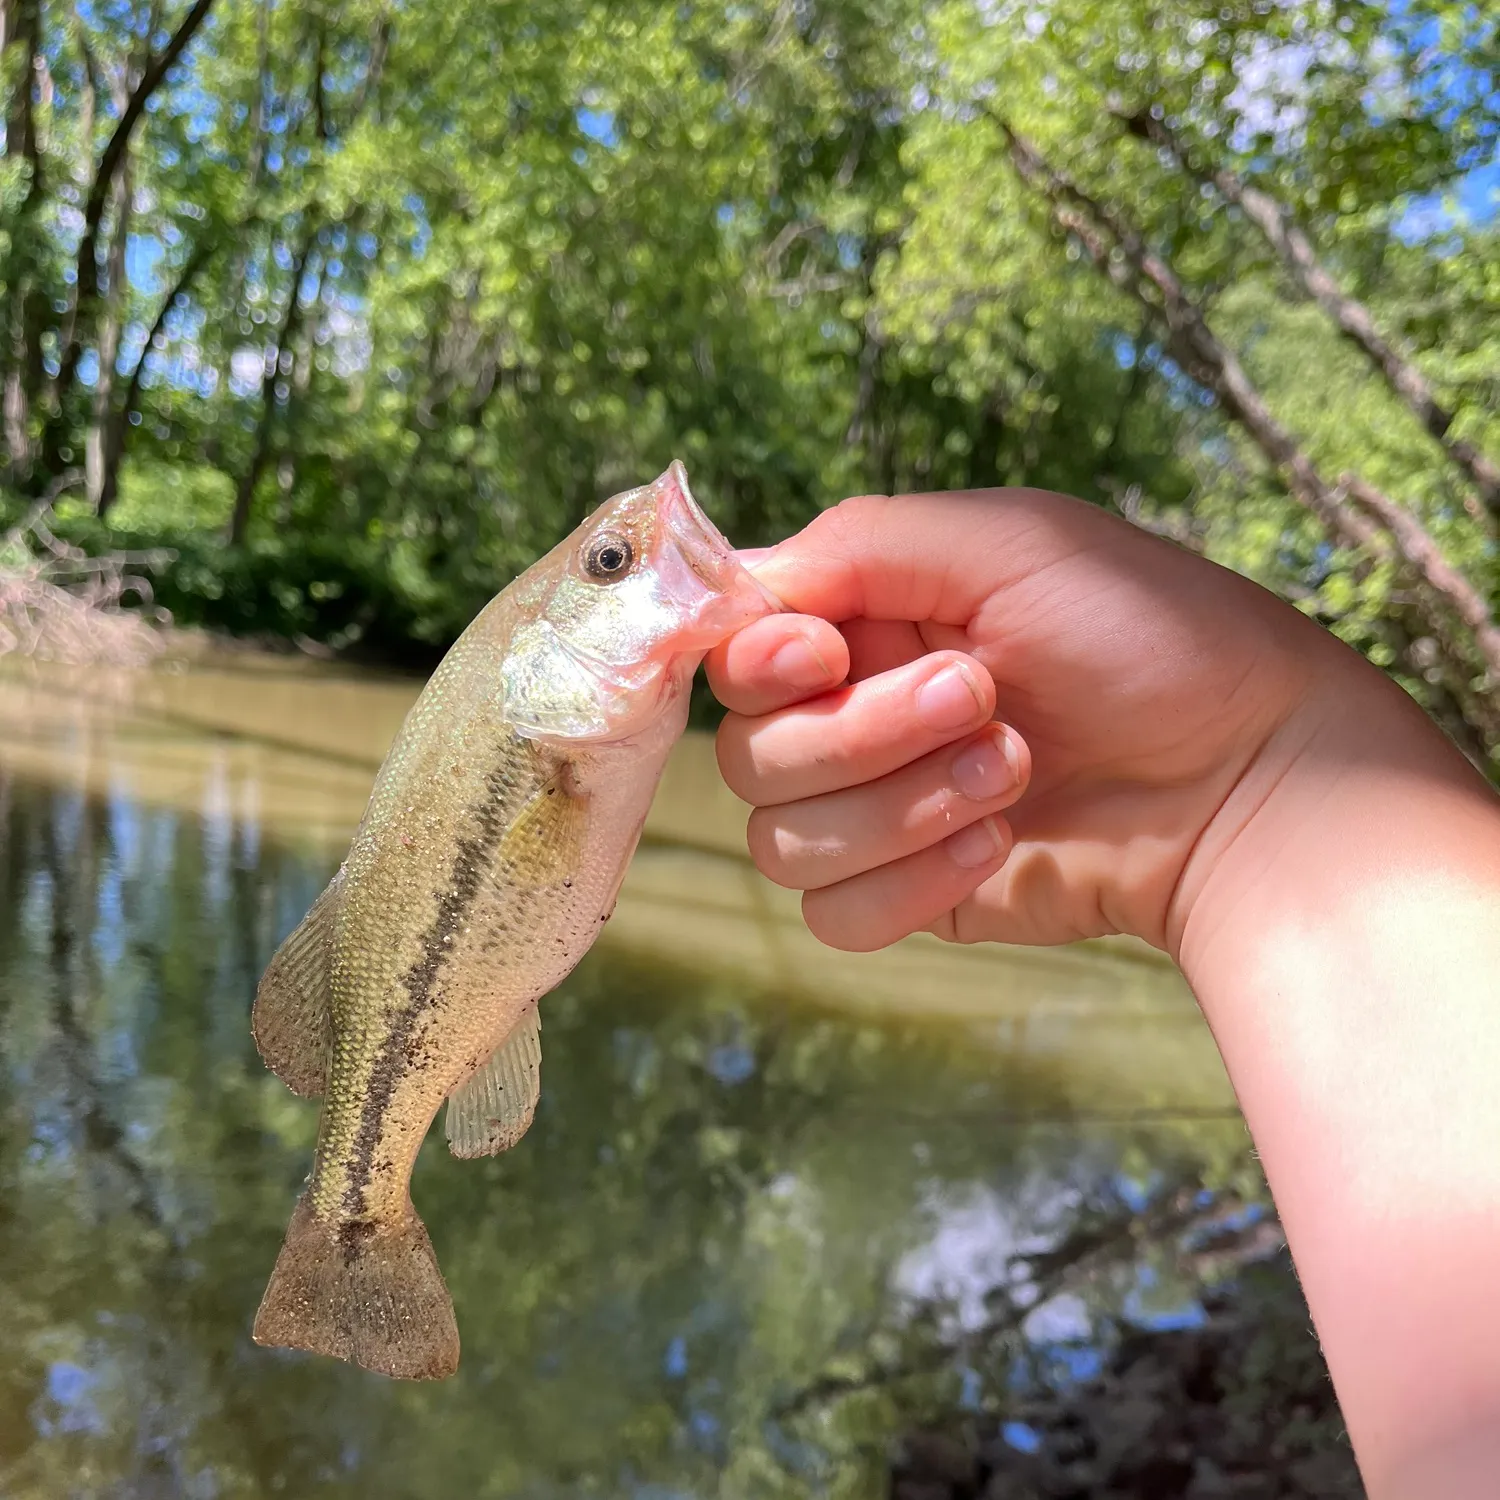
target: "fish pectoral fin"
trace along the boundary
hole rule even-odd
[[[444,1128],[452,1154],[462,1159],[497,1154],[515,1145],[530,1127],[540,1093],[540,1018],[534,1003],[484,1065],[449,1096]]]
[[[577,874],[582,861],[586,835],[588,797],[574,788],[566,770],[560,770],[526,803],[498,844],[494,874],[528,890],[557,885]]]
[[[336,875],[303,919],[274,954],[258,986],[252,1012],[252,1030],[263,1061],[297,1094],[315,1098],[323,1092],[332,1033],[330,965],[333,942],[333,924],[342,879]]]

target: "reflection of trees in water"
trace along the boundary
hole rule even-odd
[[[814,1482],[851,1495],[878,1487],[887,1437],[921,1404],[953,1392],[953,1338],[943,1306],[893,1296],[903,1265],[940,1242],[945,1213],[978,1194],[1000,1205],[1031,1260],[1035,1297],[1080,1275],[1079,1234],[1116,1235],[1134,1266],[1157,1211],[1121,1197],[1119,1168],[1202,1176],[1206,1137],[1220,1138],[1214,1179],[1230,1190],[1243,1134],[1205,1124],[1068,1127],[1058,1075],[975,1048],[966,1033],[789,1011],[750,991],[636,963],[601,949],[547,1005],[543,1103],[519,1149],[495,1161],[461,1164],[429,1145],[413,1184],[457,1300],[466,1354],[459,1378],[436,1386],[398,1386],[336,1364],[254,1349],[247,1329],[312,1147],[317,1115],[261,1068],[245,1020],[258,969],[329,873],[286,855],[210,805],[198,819],[0,781],[0,1041],[6,1104],[0,1135],[0,1272],[13,1313],[0,1363],[0,1491],[26,1500],[78,1488],[146,1495],[366,1494],[388,1496],[617,1494],[646,1479],[706,1493],[801,1494]],[[1102,1308],[1125,1287],[1101,1272],[1090,1283]],[[1011,1344],[968,1335],[966,1359]]]
[[[1364,1491],[1280,1230],[1263,1197],[1206,1188],[1199,1173],[1160,1186],[1148,1202],[1098,1202],[1082,1209],[1062,1232],[1009,1257],[985,1295],[983,1317],[966,1321],[952,1303],[928,1300],[794,1394],[775,1413],[789,1435],[815,1425],[904,1433],[887,1447],[893,1500],[1173,1500],[1353,1500]]]
[[[890,1492],[894,1500],[1050,1500],[1061,1495],[1107,1500],[1353,1500],[1365,1494],[1320,1352],[1308,1326],[1307,1310],[1285,1251],[1246,1264],[1239,1274],[1202,1291],[1202,1323],[1191,1327],[1131,1328],[1112,1341],[1085,1379],[1060,1378],[1058,1371],[1021,1364],[1000,1398],[981,1412],[928,1402],[902,1440],[891,1448]]]

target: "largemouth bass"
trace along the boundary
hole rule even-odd
[[[253,1030],[264,1061],[298,1094],[325,1097],[315,1159],[253,1326],[257,1343],[313,1350],[398,1378],[443,1378],[458,1367],[459,1339],[452,1301],[408,1189],[416,1155],[442,1102],[450,1150],[466,1158],[510,1148],[528,1128],[539,1096],[539,1000],[578,964],[610,913],[670,749],[686,725],[690,678],[708,648],[775,607],[693,500],[680,462],[649,486],[616,496],[489,603],[446,656],[411,710],[384,763],[344,864],[268,965],[254,999]]]

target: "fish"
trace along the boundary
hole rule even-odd
[[[707,651],[745,625],[780,608],[693,499],[684,466],[677,460],[654,483],[610,497],[569,536],[509,584],[475,618],[437,667],[392,743],[344,862],[303,919],[275,952],[257,987],[250,1024],[263,1061],[298,1095],[324,1098],[314,1160],[252,1326],[256,1343],[324,1354],[397,1379],[439,1379],[456,1372],[461,1350],[454,1306],[409,1185],[418,1151],[444,1101],[447,1145],[461,1159],[511,1149],[530,1126],[540,1093],[540,1000],[582,960],[610,915],[670,750],[686,728],[691,678]]]

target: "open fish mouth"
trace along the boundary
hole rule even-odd
[[[666,473],[656,483],[662,487],[661,505],[666,528],[684,562],[701,581],[718,594],[740,601],[746,611],[744,623],[767,613],[781,613],[786,607],[748,572],[738,558],[734,549],[693,497],[684,465],[674,459]]]

